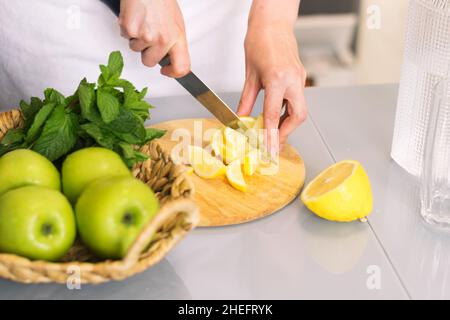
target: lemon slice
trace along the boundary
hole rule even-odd
[[[339,162],[328,168],[320,174],[306,186],[301,195],[301,199],[306,206],[313,212],[324,219],[335,221],[351,221],[365,217],[372,211],[372,194],[369,179],[363,168],[359,162],[350,160]]]
[[[254,117],[244,116],[239,118],[244,125],[248,128],[253,128],[254,124],[255,124],[256,120]]]
[[[211,179],[225,174],[226,168],[222,162],[218,159],[214,157],[210,154],[200,147],[196,146],[188,146],[189,157],[189,161],[195,173],[199,176],[206,179]]]
[[[224,140],[223,157],[224,161],[228,164],[235,160],[239,159],[242,160],[245,154],[247,141],[247,137],[241,133],[235,130],[228,127],[225,127],[223,131],[223,142]]]
[[[259,161],[259,154],[257,149],[256,149],[251,148],[246,154],[244,158],[244,163],[243,168],[244,174],[249,176],[253,175],[256,171],[258,167]]]
[[[252,127],[254,129],[259,130],[264,128],[264,123],[263,114],[260,114],[255,120],[255,121]]]
[[[211,138],[211,147],[214,153],[214,155],[219,156],[223,158],[224,154],[224,144],[223,135],[221,130],[217,129]]]
[[[276,175],[279,171],[279,164],[278,162],[274,162],[263,160],[263,159],[262,155],[259,155],[259,160],[257,169],[257,173],[261,175],[267,176],[271,176]]]
[[[241,166],[241,162],[239,159],[232,162],[227,166],[226,171],[226,176],[229,182],[234,188],[243,192],[246,192],[247,188],[247,186],[242,173]]]
[[[193,167],[189,166],[187,166],[185,172],[187,175],[191,175],[194,171]]]
[[[263,114],[261,114],[256,118],[254,118],[254,122],[252,126],[250,126],[248,132],[245,133],[249,140],[251,139],[251,144],[253,145],[257,145],[261,147],[263,147],[264,141],[264,131]]]

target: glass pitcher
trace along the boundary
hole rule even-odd
[[[449,79],[445,78],[437,83],[433,89],[432,102],[426,134],[424,141],[424,153],[421,180],[421,213],[426,222],[430,224],[450,231],[450,92]]]

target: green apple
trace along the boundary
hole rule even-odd
[[[17,254],[32,259],[55,261],[64,255],[72,245],[76,236],[76,228],[74,214],[71,206],[67,199],[58,191],[44,187],[34,186],[27,186],[8,191],[0,197],[0,252]]]
[[[111,178],[100,179],[92,183],[83,191],[76,204],[75,213],[79,234],[85,245],[89,247],[93,253],[102,258],[116,259],[122,258],[145,224],[157,213],[159,205],[157,198],[149,187],[140,180],[129,177],[109,177]]]
[[[0,159],[0,195],[11,189],[29,185],[36,185],[46,187],[57,190],[60,190],[60,174],[51,161],[40,154],[34,151],[26,149],[18,149],[5,154]]]
[[[90,183],[97,179],[113,176],[131,176],[131,172],[117,153],[106,148],[94,147],[79,150],[67,156],[62,166],[62,177],[63,193],[66,195],[70,202],[74,204],[85,187]]]

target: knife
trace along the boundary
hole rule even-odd
[[[245,131],[248,129],[244,123],[242,123],[236,113],[215,93],[191,71],[183,77],[175,78],[175,80],[180,84],[199,102],[223,124],[226,126],[230,126],[234,128],[240,128]],[[170,59],[167,55],[158,63],[162,67],[166,66],[170,64]]]

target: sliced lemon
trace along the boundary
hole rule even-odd
[[[264,128],[264,120],[262,112],[255,120],[255,121],[252,127],[254,129],[259,130]]]
[[[370,184],[368,176],[359,162],[351,160],[347,160],[336,163],[321,173],[305,187],[301,195],[301,199],[306,206],[313,212],[324,219],[335,221],[351,221],[365,217],[372,211],[372,196]]]
[[[278,162],[274,162],[268,161],[263,159],[262,155],[259,155],[259,161],[257,169],[257,172],[262,175],[267,176],[272,176],[277,174],[279,170],[279,164]]]
[[[256,120],[254,117],[244,116],[239,118],[244,125],[248,128],[253,128],[254,124],[255,124]]]
[[[214,153],[214,155],[218,156],[223,157],[224,153],[224,144],[223,135],[221,130],[217,129],[211,138],[211,147]]]
[[[246,154],[244,158],[243,170],[245,175],[251,176],[255,173],[258,167],[259,161],[259,154],[257,149],[256,149],[251,148]]]
[[[228,164],[235,160],[239,159],[242,160],[245,154],[247,141],[247,137],[241,133],[235,130],[228,127],[225,127],[223,131],[223,142],[224,140],[223,157],[224,161]]]
[[[245,134],[248,138],[252,146],[253,145],[254,146],[259,145],[257,146],[263,147],[264,141],[264,135],[263,114],[261,114],[256,118],[254,118],[255,120],[252,126],[250,126],[248,132],[245,132]]]
[[[193,167],[189,166],[187,166],[186,169],[185,173],[188,175],[191,175],[194,171]]]
[[[199,176],[206,179],[211,179],[225,174],[226,168],[222,162],[200,147],[196,146],[188,146],[189,158],[190,163],[195,173]]]
[[[229,182],[234,188],[243,192],[246,192],[247,188],[247,186],[242,173],[241,166],[241,162],[238,158],[238,160],[235,160],[228,165],[226,169],[226,176]]]

